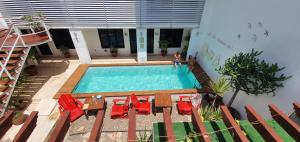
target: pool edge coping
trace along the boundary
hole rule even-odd
[[[72,74],[65,82],[63,85],[54,96],[53,99],[57,99],[63,94],[72,94],[72,92],[85,73],[89,67],[103,67],[124,66],[137,66],[158,65],[171,65],[174,63],[170,62],[171,63],[167,62],[168,63],[126,63],[106,64],[80,64]],[[144,95],[167,94],[189,94],[200,92],[209,92],[210,88],[209,90],[205,89],[206,88],[203,82],[199,79],[195,73],[195,71],[193,71],[194,74],[196,78],[201,84],[203,89],[202,90],[192,89],[180,89],[166,90],[146,91],[140,91],[120,92],[105,92],[85,93],[80,93],[72,96],[76,98],[82,98],[94,96],[97,94],[100,94],[107,97],[126,96],[130,95],[130,94],[134,93],[137,95]],[[196,65],[200,67],[200,69],[203,71],[199,64]]]

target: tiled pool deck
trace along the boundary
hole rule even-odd
[[[32,97],[32,102],[25,112],[27,115],[33,111],[47,112],[51,112],[51,114],[47,113],[41,113],[38,117],[37,125],[33,132],[27,141],[37,142],[35,141],[44,141],[51,129],[54,125],[59,116],[57,105],[45,104],[40,104],[43,102],[56,103],[57,101],[53,98],[66,81],[73,73],[80,64],[78,59],[71,59],[67,60],[63,59],[57,59],[42,59],[39,68],[39,73],[43,75],[48,75],[50,76],[48,80],[36,94]],[[126,132],[117,132],[113,133],[109,132],[105,132],[106,130],[109,131],[109,129],[127,129],[127,119],[121,120],[111,120],[110,117],[106,116],[104,121],[104,132],[101,136],[104,140],[109,139],[113,139],[120,136],[127,135]],[[127,63],[131,64],[137,62],[131,57],[128,58],[124,57],[110,59],[112,58],[104,58],[96,59],[92,60],[92,64],[112,64]],[[137,120],[140,124],[144,124],[144,122],[150,123],[162,120],[162,116],[158,115],[154,118],[154,115],[148,116],[138,116]],[[0,141],[7,142],[12,141],[15,135],[21,127],[21,126],[12,126],[12,127]],[[163,59],[159,56],[157,57],[152,57],[154,61],[149,61],[149,63],[161,63],[166,64],[172,63],[172,57],[163,57]],[[174,117],[173,121],[177,121],[189,119],[189,117],[183,116],[179,116],[176,113],[176,109],[173,109],[173,113],[172,117]],[[106,124],[119,124],[119,126],[114,127]],[[89,136],[89,132],[84,135],[80,135],[84,138]],[[108,102],[107,113],[111,107],[108,105],[112,104]],[[137,125],[139,130],[145,127],[143,126]],[[73,138],[67,135],[66,140]],[[109,113],[105,114],[109,116]],[[151,124],[146,126],[152,126]],[[93,119],[88,120],[93,121]],[[93,123],[90,124],[91,127]],[[85,141],[84,139],[81,140]],[[77,122],[80,123],[80,121]],[[73,124],[76,125],[76,123]]]

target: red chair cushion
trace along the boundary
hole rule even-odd
[[[124,110],[124,106],[122,105],[113,105],[112,107],[111,116],[120,116],[124,115],[125,111]]]
[[[58,101],[60,110],[60,112],[64,112],[62,111],[66,110],[70,111],[70,121],[72,122],[74,121],[81,116],[84,115],[84,111],[80,108],[82,107],[82,103],[79,101],[75,99],[69,94],[63,94],[65,95],[61,95]]]
[[[77,106],[74,99],[71,95],[65,94],[63,95],[61,95],[58,101],[60,106],[64,109],[67,110],[71,111],[71,110],[76,108]]]
[[[74,110],[70,111],[70,121],[73,122],[74,121],[81,116],[84,115],[84,111],[80,108],[75,108],[77,109],[72,109]]]
[[[144,103],[139,103],[138,107],[136,109],[141,112],[149,112],[150,113],[151,106],[150,102],[142,102]]]
[[[188,102],[184,101],[180,101],[176,104],[178,105],[178,110],[179,108],[180,113],[190,113],[192,108],[192,104],[189,100]]]

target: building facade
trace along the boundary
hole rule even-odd
[[[0,1],[2,15],[7,18],[12,17],[17,17],[27,15],[34,15],[39,12],[46,17],[45,22],[50,29],[53,41],[47,44],[38,46],[37,48],[40,55],[45,56],[62,56],[59,48],[68,48],[71,54],[77,55],[82,63],[88,63],[94,58],[105,56],[110,56],[110,48],[118,48],[118,52],[120,56],[136,56],[139,62],[147,61],[147,55],[160,55],[160,41],[168,41],[168,54],[173,54],[176,52],[182,52],[183,48],[188,45],[188,39],[192,30],[199,28],[203,10],[204,8],[205,0],[191,0],[187,1],[183,0],[138,0],[140,1],[132,0],[123,1],[111,0],[89,0],[85,1],[73,0],[68,0],[30,1],[8,0],[6,1]]]

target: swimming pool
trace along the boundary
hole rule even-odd
[[[201,84],[197,80],[192,72],[188,71],[187,65],[182,65],[181,67],[175,68],[171,65],[149,65],[145,66],[125,66],[103,67],[89,67],[86,71],[74,89],[72,93],[77,94],[85,93],[106,92],[119,92],[142,91],[170,90],[186,89],[201,88]]]

